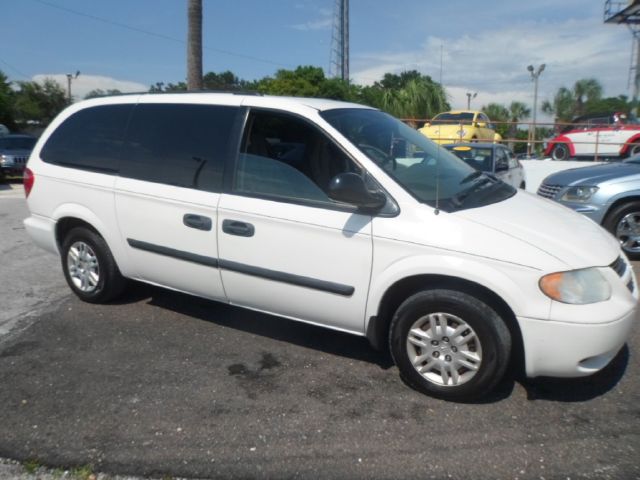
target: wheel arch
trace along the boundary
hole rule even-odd
[[[640,191],[635,191],[630,194],[625,191],[625,195],[617,198],[608,206],[606,211],[602,217],[601,224],[604,225],[604,224],[611,212],[612,212],[619,207],[627,203],[636,202],[640,202]]]
[[[572,158],[575,156],[575,147],[571,139],[564,135],[562,135],[555,138],[548,143],[544,153],[545,153],[545,156],[550,156],[553,150],[557,144],[566,144],[569,149],[569,152]]]
[[[376,315],[369,318],[366,328],[366,337],[374,349],[385,351],[388,347],[389,329],[394,313],[405,299],[421,290],[430,289],[449,289],[464,292],[481,300],[493,308],[503,318],[512,337],[511,363],[520,371],[524,371],[524,348],[521,331],[514,311],[504,299],[493,290],[474,281],[455,276],[439,274],[419,274],[402,278],[391,285],[381,297]]]
[[[55,230],[55,237],[58,251],[61,251],[61,247],[65,235],[73,228],[80,226],[90,229],[103,238],[111,252],[117,264],[121,269],[127,263],[122,261],[125,254],[120,247],[119,240],[119,229],[109,229],[107,225],[93,211],[86,207],[78,204],[67,203],[57,207],[53,213],[52,218],[56,221]]]
[[[639,133],[635,135],[626,140],[620,151],[620,156],[626,156],[630,154],[630,152],[631,144],[636,143],[640,143],[640,133]]]

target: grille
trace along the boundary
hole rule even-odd
[[[28,157],[24,156],[19,156],[21,157],[16,156],[15,158],[14,156],[14,163],[17,164],[23,165],[26,164]]]
[[[548,199],[554,198],[557,193],[559,192],[562,187],[561,185],[555,185],[541,184],[537,192],[537,194],[545,198],[550,198]]]

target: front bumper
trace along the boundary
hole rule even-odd
[[[572,323],[518,317],[524,343],[526,375],[530,377],[544,376],[561,377],[577,377],[590,375],[602,369],[611,361],[626,342],[636,317],[636,307],[620,318],[612,322],[596,324]]]

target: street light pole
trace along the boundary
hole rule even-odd
[[[467,110],[470,110],[471,99],[476,97],[477,96],[477,92],[473,93],[469,92],[466,93],[467,97]]]
[[[72,80],[73,80],[77,79],[80,74],[80,71],[76,71],[75,75],[71,74],[70,73],[66,74],[67,80],[67,91],[68,103],[71,104],[72,102],[71,88]]]
[[[528,155],[531,156],[532,148],[535,148],[536,126],[537,103],[538,89],[538,79],[540,75],[545,69],[545,64],[541,64],[536,71],[532,65],[528,65],[527,69],[530,73],[534,84],[534,90],[533,113],[532,124],[530,124],[529,129]]]

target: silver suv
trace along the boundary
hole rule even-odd
[[[600,224],[617,238],[628,257],[634,260],[640,260],[640,155],[624,161],[608,164],[571,169],[553,174],[545,178],[538,190],[538,195],[554,200],[590,218]]]
[[[22,176],[25,167],[30,154],[36,142],[36,138],[29,135],[15,134],[10,134],[0,137],[0,178],[6,175],[15,175]]]

